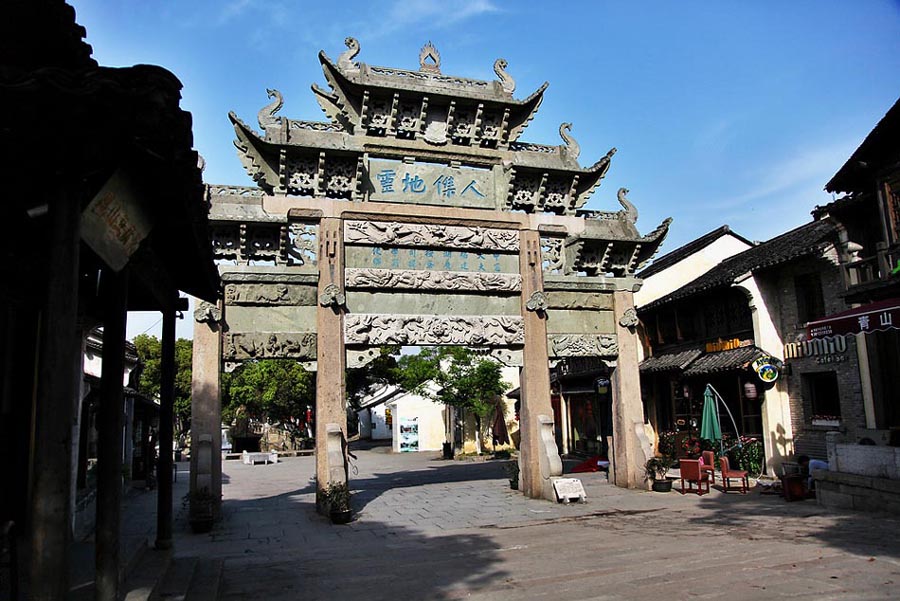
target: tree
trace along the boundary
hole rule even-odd
[[[297,361],[285,359],[266,359],[245,363],[229,374],[223,374],[222,383],[223,405],[222,415],[225,422],[230,423],[241,416],[278,426],[295,435],[305,434],[305,420],[307,407],[313,406],[315,401],[315,386],[313,374],[304,369]]]
[[[175,341],[175,366],[174,399],[175,431],[177,438],[182,438],[190,427],[192,367],[192,341],[180,338]],[[159,400],[161,381],[161,341],[152,335],[140,334],[133,340],[140,362],[140,376],[136,384],[139,392],[152,399]]]
[[[404,389],[415,392],[433,400],[475,414],[477,436],[476,443],[480,452],[480,437],[483,432],[485,419],[504,409],[500,400],[509,385],[502,380],[500,365],[492,360],[480,357],[466,347],[433,347],[421,349],[418,354],[402,356],[398,363],[398,381]]]
[[[349,404],[354,410],[358,410],[362,401],[377,389],[384,386],[399,383],[399,377],[398,364],[396,358],[400,351],[400,346],[383,346],[378,349],[379,355],[372,361],[362,367],[356,368],[349,367],[346,371],[346,393]]]

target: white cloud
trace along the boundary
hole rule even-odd
[[[444,0],[395,0],[390,8],[383,12],[383,17],[379,19],[369,18],[361,29],[361,37],[372,39],[394,33],[402,29],[423,24],[439,29],[449,27],[467,19],[489,13],[499,12],[498,8],[488,0],[461,0],[451,3]]]
[[[795,154],[756,167],[742,174],[734,174],[732,181],[735,185],[739,185],[744,181],[753,181],[753,185],[740,194],[719,200],[702,203],[705,210],[712,209],[720,210],[741,207],[760,200],[780,201],[789,196],[796,196],[798,192],[808,192],[812,201],[812,194],[819,196],[828,179],[840,168],[855,148],[856,141],[847,141],[842,143],[803,149]]]

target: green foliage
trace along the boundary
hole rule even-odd
[[[668,471],[674,463],[674,458],[667,456],[651,457],[645,464],[644,469],[644,474],[645,480],[652,481],[664,479]]]
[[[245,363],[229,374],[223,374],[222,382],[223,404],[223,421],[229,424],[239,418],[249,418],[280,426],[290,432],[299,433],[305,416],[306,407],[314,405],[315,389],[313,374],[307,371],[296,361],[283,359],[268,359]]]
[[[676,432],[672,431],[664,431],[659,433],[658,438],[658,452],[660,456],[674,459],[676,456]]]
[[[363,367],[357,368],[347,368],[346,373],[346,394],[351,407],[358,409],[362,401],[375,390],[386,385],[398,384],[399,375],[396,357],[400,351],[400,346],[384,346],[379,349],[379,356]]]
[[[322,492],[322,498],[325,505],[327,505],[330,511],[346,511],[350,509],[350,503],[351,495],[347,483],[333,483]]]
[[[765,456],[763,443],[755,438],[741,437],[741,444],[732,449],[728,454],[731,466],[738,469],[747,471],[750,475],[757,476],[762,473],[763,466],[765,461]]]
[[[417,355],[403,355],[398,363],[398,381],[403,388],[423,395],[435,401],[473,412],[479,419],[487,417],[495,410],[497,398],[504,394],[509,386],[501,377],[501,366],[492,360],[486,359],[463,347],[435,347],[422,349]],[[434,382],[434,387],[428,386],[428,382]]]
[[[192,341],[180,338],[175,341],[174,413],[176,434],[181,435],[190,428],[191,403],[192,361]],[[161,362],[161,341],[154,336],[142,334],[135,337],[133,341],[142,366],[138,386],[138,391],[151,398],[158,399],[160,394],[161,378],[160,366]]]

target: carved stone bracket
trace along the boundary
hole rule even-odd
[[[557,334],[548,336],[548,349],[551,356],[558,357],[581,356],[618,357],[618,352],[617,338],[613,335],[591,335],[569,334]]]
[[[519,250],[519,238],[517,230],[508,230],[476,227],[370,221],[349,221],[345,222],[345,241],[349,244],[381,245],[473,249],[496,250],[514,252]]]
[[[226,361],[271,358],[287,358],[313,360],[317,358],[316,352],[317,336],[312,333],[295,333],[247,332],[245,333],[229,333],[225,336],[223,357]]]
[[[194,320],[200,323],[208,323],[212,324],[221,322],[222,318],[222,311],[215,305],[205,301],[199,301],[194,312]]]
[[[398,270],[367,268],[347,268],[345,272],[346,284],[348,288],[401,289],[436,290],[508,291],[515,292],[521,289],[521,276],[514,274],[416,270]]]
[[[380,349],[376,348],[368,348],[361,350],[352,350],[348,349],[346,352],[346,364],[347,368],[358,368],[366,366],[380,356]]]
[[[346,303],[346,296],[336,284],[332,283],[326,286],[323,292],[319,297],[319,304],[324,307],[329,307],[329,306],[337,308],[344,306]]]
[[[632,329],[638,324],[639,320],[635,308],[628,308],[623,314],[619,321],[619,325],[627,328]]]
[[[545,312],[548,307],[548,301],[544,292],[540,291],[535,291],[526,303],[526,310],[534,312]]]
[[[351,314],[345,317],[345,343],[350,344],[370,345],[391,344],[476,345],[507,346],[524,344],[524,323],[522,317],[506,316],[446,316],[412,315]]]

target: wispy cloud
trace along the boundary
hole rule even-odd
[[[368,18],[360,31],[365,38],[372,39],[389,35],[401,30],[425,24],[438,29],[447,28],[474,17],[501,11],[489,0],[460,0],[450,4],[445,0],[395,0],[389,8],[382,12],[381,19]]]
[[[847,141],[841,143],[802,149],[790,156],[780,158],[755,167],[742,174],[735,174],[734,182],[753,181],[753,185],[740,194],[703,203],[704,210],[714,209],[719,210],[733,209],[762,200],[780,202],[784,197],[795,196],[799,192],[808,191],[818,196],[827,180],[837,171],[855,147],[855,141]]]

